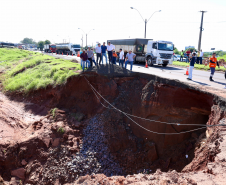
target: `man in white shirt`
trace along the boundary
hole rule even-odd
[[[123,68],[124,60],[124,53],[121,48],[119,51],[120,55],[119,53],[119,67],[121,65]]]
[[[127,60],[125,63],[125,68],[126,68],[128,63],[130,63],[130,67],[131,65],[130,69],[132,72],[132,68],[134,59],[136,56],[134,53],[133,54],[131,49],[128,54],[127,52],[126,58]]]
[[[112,52],[115,48],[114,45],[113,45],[109,42],[108,41],[107,50],[108,52],[109,64],[112,60]]]
[[[100,60],[99,63],[100,66],[101,62],[101,57],[102,59],[101,54],[101,46],[99,42],[98,45],[95,49],[97,57],[96,55],[97,60],[96,58],[96,63],[98,66],[98,58]]]
[[[202,58],[204,54],[201,49],[200,51],[200,57],[199,55],[200,59],[200,64],[202,64]]]

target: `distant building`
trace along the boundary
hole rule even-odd
[[[185,50],[189,48],[195,48],[195,46],[185,46]]]

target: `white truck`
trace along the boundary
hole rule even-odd
[[[56,44],[56,53],[59,54],[63,54],[61,53],[66,54],[72,55],[72,52],[74,56],[75,55],[79,52],[80,54],[80,45],[78,44],[66,43],[62,43],[60,44]]]
[[[136,54],[136,59],[135,57],[134,63],[144,62],[148,61],[147,62],[149,66],[153,66],[155,64],[161,65],[165,67],[169,64],[172,64],[173,60],[172,56],[173,56],[174,45],[172,42],[168,41],[158,40],[160,41],[154,41],[151,39],[140,39],[137,38],[133,39],[129,39],[113,40],[109,40],[106,42],[111,42],[111,44],[115,45],[115,50],[118,54],[120,47],[124,51],[125,57],[129,50],[133,50],[131,51]]]

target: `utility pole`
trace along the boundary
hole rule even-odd
[[[200,31],[199,37],[198,48],[199,52],[201,48],[201,44],[202,32],[204,30],[203,27],[203,19],[204,13],[207,11],[199,11],[202,12],[201,20]]]
[[[146,38],[146,29],[147,19],[145,19],[145,33],[144,38]]]

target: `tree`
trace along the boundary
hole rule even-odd
[[[44,46],[44,41],[39,41],[38,44],[38,48],[40,48],[40,50],[43,50]]]
[[[44,44],[50,44],[52,43],[48,40],[46,40],[45,39]]]
[[[36,44],[36,43],[33,39],[29,38],[25,37],[27,38],[24,38],[21,42],[21,43],[26,44]]]
[[[175,49],[174,50],[175,55],[176,54],[180,54],[180,53],[177,48]]]

